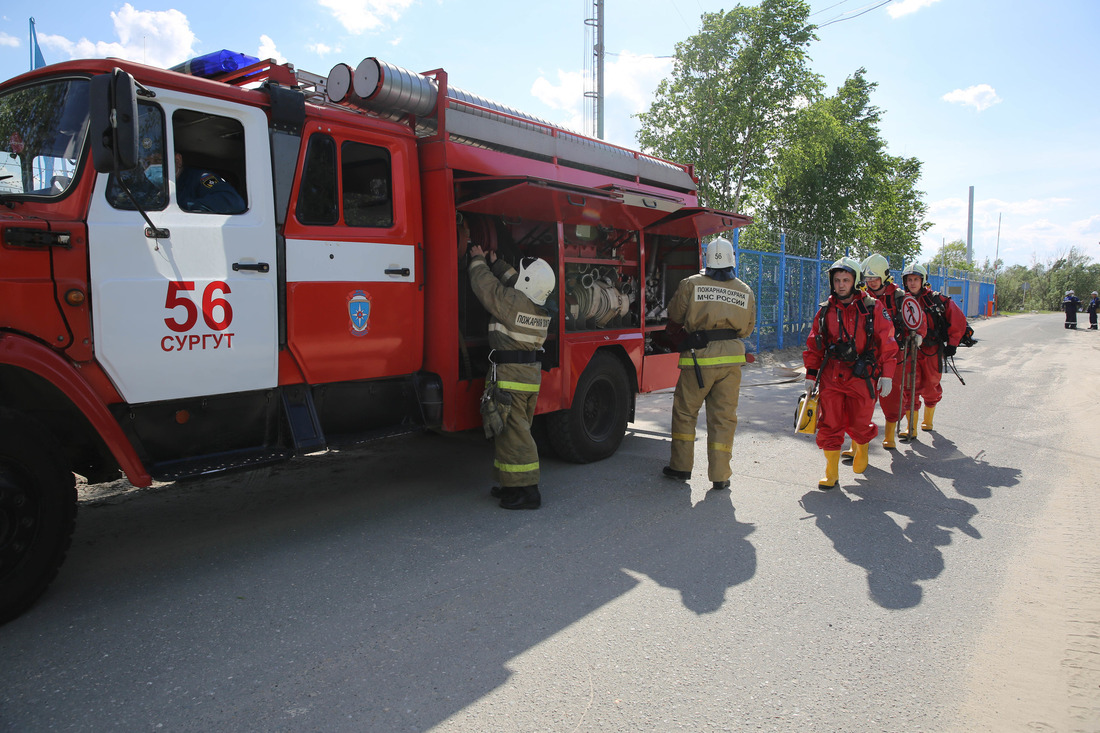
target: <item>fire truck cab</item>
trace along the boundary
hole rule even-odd
[[[555,450],[566,459],[585,463],[614,454],[633,415],[635,394],[675,384],[677,355],[662,343],[666,304],[681,278],[699,271],[702,240],[750,222],[745,216],[698,207],[692,169],[581,136],[452,86],[441,68],[421,75],[369,57],[355,67],[339,64],[325,77],[225,52],[164,70],[116,60],[72,61],[39,69],[0,84],[0,434],[0,582],[5,587],[0,623],[20,613],[44,591],[67,553],[76,511],[75,472],[93,483],[124,476],[137,486],[256,465],[410,430],[460,431],[480,426],[479,399],[490,358],[487,316],[468,286],[467,249],[474,243],[514,263],[524,256],[543,257],[557,272],[537,410]]]

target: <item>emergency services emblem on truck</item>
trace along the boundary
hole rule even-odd
[[[350,321],[351,333],[356,336],[365,335],[369,330],[369,322],[371,306],[371,295],[361,290],[356,290],[348,298],[348,310]]]

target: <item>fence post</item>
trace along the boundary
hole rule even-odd
[[[817,240],[816,255],[815,280],[815,298],[816,302],[820,302],[822,293],[820,279],[821,281],[821,240]]]
[[[780,257],[777,287],[778,293],[777,297],[778,301],[777,324],[777,350],[784,349],[785,309],[786,262],[785,233],[781,233],[780,240]]]
[[[742,271],[740,265],[741,261],[741,257],[739,243],[739,239],[740,229],[733,229],[733,245],[735,257],[735,263],[734,274],[739,278]]]
[[[758,299],[762,299],[763,287],[763,253],[757,253],[757,272],[758,274],[756,291]],[[757,322],[755,331],[756,341],[756,350],[758,353],[760,349],[761,327],[763,323],[762,318],[762,310],[758,305],[756,317]]]

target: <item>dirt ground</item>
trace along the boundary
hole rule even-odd
[[[998,610],[972,664],[968,698],[958,719],[967,722],[956,731],[1003,733],[1095,733],[1100,730],[1100,586],[1094,581],[1100,572],[1100,480],[1086,468],[1096,462],[1076,460],[1074,453],[1094,450],[1097,425],[1096,408],[1100,403],[1100,380],[1074,380],[1075,389],[1051,390],[1052,407],[1060,413],[1076,439],[1062,462],[1066,477],[1050,497],[1028,547],[1013,562],[1001,599],[994,605]],[[1094,372],[1100,346],[1078,350],[1068,368],[1071,373]]]

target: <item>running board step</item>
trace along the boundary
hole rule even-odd
[[[196,478],[238,469],[249,469],[264,465],[282,462],[292,457],[292,453],[284,448],[256,448],[161,463],[150,467],[150,473],[157,481],[174,481],[190,478]]]
[[[284,386],[281,390],[284,411],[290,430],[295,455],[302,455],[326,449],[326,440],[315,407],[310,388],[305,385]]]

